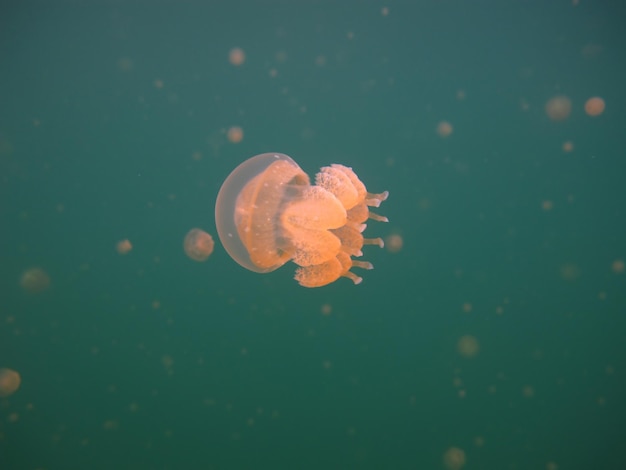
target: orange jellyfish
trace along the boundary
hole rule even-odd
[[[232,143],[240,143],[243,139],[244,134],[242,128],[238,126],[233,126],[229,128],[227,132],[227,136],[228,140]]]
[[[21,382],[21,377],[19,373],[11,369],[7,368],[0,368],[0,397],[7,397],[12,394],[19,389]]]
[[[39,267],[27,269],[20,278],[20,286],[27,292],[33,294],[37,294],[42,292],[49,288],[50,284],[50,278],[46,271]]]
[[[604,112],[605,108],[605,102],[602,98],[598,97],[592,97],[587,100],[584,105],[585,111],[589,116],[595,117],[600,115]]]
[[[193,228],[185,236],[183,245],[185,252],[190,259],[201,262],[206,260],[211,254],[214,248],[214,241],[210,234],[198,228]]]
[[[546,113],[551,120],[556,121],[562,121],[568,118],[571,113],[572,107],[572,103],[569,97],[561,95],[552,98],[546,103],[545,108]]]
[[[127,239],[126,239],[119,241],[116,245],[116,249],[118,253],[124,255],[128,253],[132,250],[132,246],[131,242]]]
[[[363,245],[384,245],[381,238],[368,239],[362,235],[368,219],[387,223],[387,218],[370,211],[369,207],[378,207],[388,196],[388,192],[370,194],[351,168],[335,164],[321,169],[313,184],[296,162],[286,155],[277,153],[267,153],[253,157],[239,165],[226,179],[218,194],[215,211],[218,236],[229,255],[242,266],[254,272],[265,273],[273,271],[290,261],[297,265],[295,279],[304,287],[320,287],[331,283],[342,277],[347,277],[357,284],[363,279],[352,272],[351,268],[372,269],[371,263],[354,259],[362,256]]]
[[[232,65],[237,66],[238,66],[242,65],[245,61],[246,57],[245,53],[242,48],[234,47],[236,48],[232,48],[229,52],[229,61]]]

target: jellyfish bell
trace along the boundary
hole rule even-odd
[[[183,247],[186,254],[192,260],[200,262],[206,261],[213,251],[214,247],[214,241],[210,234],[199,228],[192,228],[186,235],[183,242]]]
[[[277,225],[276,214],[287,199],[292,198],[309,185],[309,178],[289,156],[278,153],[264,153],[248,159],[235,168],[223,183],[217,197],[215,213],[218,235],[222,244],[230,256],[242,266],[252,271],[262,273],[270,272],[278,268],[291,259],[294,250],[285,238],[281,237]]]
[[[295,278],[304,287],[319,287],[333,282],[342,277],[347,277],[357,284],[363,279],[352,273],[351,268],[372,269],[371,263],[351,259],[361,256],[363,245],[384,245],[381,238],[368,239],[362,235],[368,219],[387,223],[387,218],[370,212],[369,207],[378,207],[387,199],[388,193],[370,193],[351,168],[336,164],[322,168],[316,177],[316,185],[311,185],[309,178],[291,158],[284,154],[266,153],[254,157],[242,163],[227,177],[218,194],[215,213],[218,235],[229,255],[242,266],[252,271],[263,273],[270,272],[291,261],[298,266]]]
[[[21,382],[21,377],[19,373],[12,369],[6,368],[0,368],[0,397],[7,397],[11,395],[19,389]]]

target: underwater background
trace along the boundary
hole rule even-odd
[[[0,17],[0,395],[0,469],[623,469],[626,422],[626,260],[625,185],[626,81],[624,9],[619,2],[565,1],[336,1],[324,0],[67,2],[2,2]],[[228,256],[217,237],[213,210],[220,185],[240,162],[267,151],[289,154],[312,179],[319,168],[336,162],[351,167],[371,192],[389,191],[389,198],[375,212],[389,218],[389,223],[369,221],[365,237],[385,239],[386,247],[365,246],[363,258],[376,269],[353,271],[364,278],[359,286],[344,277],[322,288],[306,289],[293,280],[293,262],[265,275],[246,270]],[[195,226],[214,236],[215,250],[205,262],[193,261],[183,251],[184,236]]]

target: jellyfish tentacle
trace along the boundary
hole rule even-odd
[[[378,237],[376,238],[371,239],[365,238],[363,240],[363,245],[376,245],[380,247],[380,248],[384,248],[384,241],[382,238]]]
[[[371,219],[380,222],[389,222],[389,220],[387,217],[379,215],[370,211],[369,212],[369,219]]]

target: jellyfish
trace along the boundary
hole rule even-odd
[[[7,397],[11,395],[19,389],[21,382],[21,377],[19,373],[14,370],[7,368],[0,368],[0,397]]]
[[[313,185],[307,175],[290,156],[278,153],[265,153],[253,157],[239,165],[225,180],[218,194],[215,211],[217,231],[222,244],[230,256],[244,268],[261,274],[276,270],[290,261],[296,264],[295,280],[305,287],[320,287],[334,282],[344,276],[358,285],[363,279],[352,272],[352,268],[373,269],[372,263],[355,259],[363,255],[362,248],[366,245],[384,246],[382,238],[367,238],[363,236],[368,220],[387,222],[387,218],[371,211],[370,207],[377,207],[388,198],[388,192],[370,193],[351,168],[336,164],[321,168]]]
[[[210,234],[198,228],[192,228],[186,235],[184,239],[183,246],[186,255],[192,260],[201,262],[206,261],[213,251],[214,247],[214,241]]]

